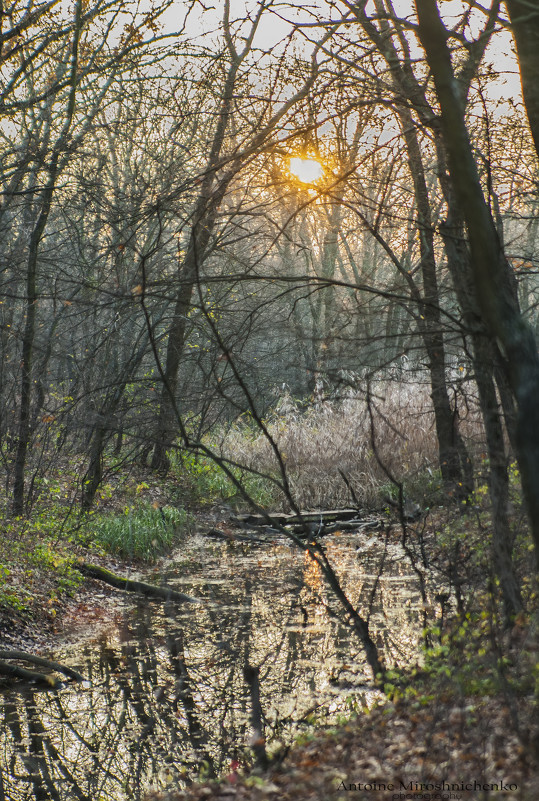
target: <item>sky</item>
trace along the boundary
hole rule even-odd
[[[287,2],[276,2],[275,7],[265,13],[255,40],[255,46],[266,51],[284,42],[292,29],[294,23],[310,23],[313,19],[310,9],[323,12],[326,19],[338,17],[336,10],[331,13],[324,0],[314,0],[310,3],[300,0],[287,0]],[[496,36],[487,52],[487,61],[501,74],[500,78],[489,86],[488,97],[494,101],[520,98],[520,83],[515,58],[512,52],[511,34],[505,30]],[[221,24],[225,0],[204,0],[205,11],[198,2],[190,13],[185,31],[187,37],[209,42]],[[167,28],[178,29],[184,18],[187,5],[186,0],[177,0],[163,19]],[[257,0],[230,0],[230,19],[241,21],[258,6]],[[465,4],[462,0],[444,0],[440,5],[447,23],[457,20]],[[405,17],[414,13],[414,0],[394,0],[395,11]],[[471,22],[472,32],[476,34],[485,17],[478,12]],[[297,47],[304,47],[306,55],[313,46],[300,35],[297,39]],[[305,32],[311,40],[317,38],[317,30],[309,27]],[[489,0],[481,0],[484,7],[488,7]]]

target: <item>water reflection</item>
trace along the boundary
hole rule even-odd
[[[318,567],[308,555],[291,549],[285,541],[262,547],[197,541],[166,565],[166,582],[205,601],[200,607],[175,607],[146,602],[130,607],[92,641],[60,649],[54,657],[80,670],[89,680],[83,685],[70,685],[53,692],[6,692],[2,695],[0,758],[4,797],[12,801],[27,799],[92,799],[140,799],[148,788],[169,784],[186,785],[202,773],[208,777],[230,770],[231,761],[253,760],[247,744],[259,742],[262,728],[269,744],[288,741],[299,724],[313,714],[334,716],[370,677],[359,646],[326,590]],[[416,654],[419,595],[414,578],[406,572],[398,546],[384,550],[383,543],[359,550],[353,536],[334,537],[327,551],[352,602],[369,611],[373,638],[384,649],[388,663],[405,662]]]

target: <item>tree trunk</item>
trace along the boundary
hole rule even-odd
[[[490,335],[497,339],[507,359],[510,383],[518,405],[517,422],[518,459],[534,542],[537,566],[539,570],[539,402],[539,360],[534,334],[520,314],[511,268],[503,252],[494,221],[484,197],[464,117],[464,110],[458,84],[456,80],[447,43],[447,32],[440,17],[436,0],[416,0],[420,37],[434,81],[437,97],[441,107],[442,127],[455,194],[465,220],[471,249],[471,262],[477,298],[483,319]]]
[[[492,508],[493,531],[492,542],[492,563],[500,584],[506,617],[516,614],[522,607],[521,595],[512,560],[512,539],[509,527],[508,507],[509,493],[508,459],[505,447],[503,425],[494,380],[494,369],[499,360],[496,345],[489,338],[482,322],[474,288],[470,283],[472,273],[468,250],[465,243],[462,217],[456,209],[455,199],[450,186],[446,184],[444,190],[449,209],[448,218],[441,228],[449,269],[463,317],[466,333],[470,336],[473,355],[472,360],[479,396],[480,408],[485,430],[489,463],[488,485]],[[507,404],[503,404],[504,413]],[[512,409],[509,403],[508,413]]]
[[[86,511],[92,507],[96,492],[101,483],[103,475],[103,454],[107,439],[107,431],[105,425],[98,425],[94,430],[90,448],[90,456],[87,470],[82,480],[82,493],[81,508]]]
[[[12,509],[13,515],[21,515],[24,510],[25,469],[30,436],[30,425],[32,394],[32,376],[37,302],[38,298],[37,285],[37,271],[39,247],[49,218],[57,179],[60,171],[60,155],[67,144],[67,140],[74,114],[77,83],[77,75],[79,40],[81,28],[82,2],[78,0],[75,10],[68,99],[64,126],[54,146],[48,169],[48,178],[42,194],[42,204],[30,238],[26,280],[26,317],[22,343],[21,382],[21,395],[18,424],[17,445],[14,467],[14,475]]]
[[[504,0],[511,21],[513,35],[517,51],[524,102],[536,151],[539,155],[539,84],[538,80],[539,64],[539,9],[529,0]]]
[[[187,322],[192,303],[193,294],[198,280],[199,272],[209,249],[211,238],[217,219],[218,209],[232,176],[223,179],[218,189],[214,192],[209,206],[209,198],[201,197],[195,214],[188,247],[179,278],[179,285],[172,319],[168,335],[165,363],[162,373],[162,386],[156,435],[151,464],[152,468],[166,473],[170,467],[167,452],[172,446],[178,430],[178,419],[176,398],[180,365],[186,342]]]
[[[522,601],[519,584],[514,570],[512,558],[513,540],[510,530],[508,513],[509,491],[508,460],[504,441],[503,428],[492,372],[493,357],[492,353],[493,343],[484,337],[476,337],[474,344],[474,368],[479,394],[481,410],[485,428],[489,461],[489,491],[492,507],[493,534],[492,539],[492,564],[499,581],[504,605],[505,616],[508,620],[522,609]]]
[[[440,311],[436,260],[434,246],[434,227],[432,222],[428,189],[420,146],[412,116],[407,109],[402,108],[398,111],[407,148],[410,173],[414,182],[414,194],[417,212],[417,224],[419,232],[423,294],[418,322],[428,356],[431,385],[431,396],[434,409],[439,452],[439,459],[442,476],[446,488],[460,498],[467,498],[473,490],[473,473],[470,459],[463,440],[458,431],[458,421],[450,403],[445,370],[445,350]]]

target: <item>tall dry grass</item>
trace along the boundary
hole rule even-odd
[[[341,474],[345,474],[359,502],[365,507],[377,506],[391,490],[391,483],[375,455],[374,449],[380,460],[398,480],[404,482],[411,500],[424,501],[420,495],[439,491],[437,442],[429,386],[423,382],[408,383],[402,382],[380,383],[371,389],[374,438],[371,432],[371,421],[365,396],[355,392],[339,400],[318,401],[305,411],[288,393],[282,395],[275,409],[265,422],[282,455],[295,503],[303,509],[331,508],[351,504],[351,494]],[[245,421],[234,424],[222,437],[220,444],[221,455],[269,475],[278,475],[277,461],[268,440],[254,424]],[[287,500],[282,495],[276,499],[276,505],[287,508]],[[470,431],[477,429],[477,417],[465,424]]]

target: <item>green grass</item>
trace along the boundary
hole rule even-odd
[[[189,527],[190,519],[185,510],[170,506],[157,507],[147,503],[134,507],[125,507],[122,513],[117,515],[90,513],[82,532],[88,539],[108,552],[127,558],[151,561],[172,548],[183,536]]]
[[[56,493],[50,496],[43,493],[28,517],[11,518],[6,521],[0,543],[0,614],[23,616],[45,611],[48,617],[54,617],[61,599],[74,593],[85,579],[73,565],[73,558],[80,558],[80,547],[116,554],[123,558],[150,562],[175,546],[189,529],[192,520],[185,511],[171,506],[158,507],[140,498],[123,498],[123,506],[107,512],[93,511],[81,517],[75,513],[70,516]],[[134,491],[136,496],[149,486],[140,482]]]

